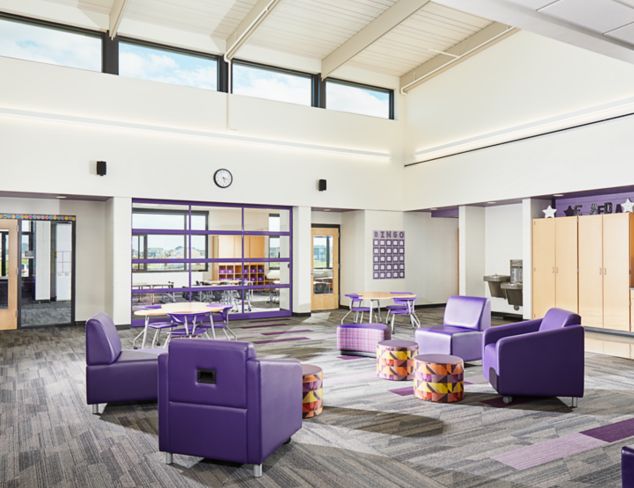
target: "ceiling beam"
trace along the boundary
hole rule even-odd
[[[109,35],[111,39],[114,39],[117,34],[118,29],[121,21],[123,17],[124,11],[127,4],[127,0],[114,0],[109,16]]]
[[[429,0],[399,0],[366,26],[321,60],[321,76],[323,80],[335,70],[382,37],[417,11],[429,3]]]
[[[246,42],[251,35],[255,32],[257,28],[273,10],[279,2],[279,0],[259,0],[255,6],[250,10],[231,35],[226,39],[226,51],[224,57],[227,62],[233,59],[238,51]]]
[[[508,36],[516,31],[516,29],[507,25],[494,22],[479,31],[456,44],[411,70],[400,77],[400,88],[403,93],[410,90],[436,75],[496,42]]]

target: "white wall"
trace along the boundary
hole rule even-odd
[[[485,231],[484,275],[510,275],[510,259],[523,259],[524,254],[523,241],[523,220],[522,203],[518,204],[494,206],[485,208]],[[509,304],[505,298],[491,298],[492,311],[522,314],[522,308],[516,310]],[[490,297],[488,282],[483,282],[483,286],[486,296]]]
[[[598,114],[605,105],[631,104],[634,99],[634,66],[530,33],[520,32],[476,55],[416,88],[407,95],[407,161],[417,160],[414,153],[443,146],[450,149],[469,139],[519,126],[525,129],[547,120],[564,121],[574,113],[595,107]],[[634,174],[631,170],[631,156],[634,152],[634,116],[620,119],[466,153],[408,167],[404,170],[405,209],[415,209],[521,198],[547,194],[634,184]]]
[[[311,219],[313,224],[342,225],[342,216],[344,212],[328,211],[319,211],[313,210],[311,213]]]
[[[476,207],[460,206],[459,211],[459,292],[462,295],[482,296],[484,291],[483,285],[483,281],[485,257],[485,209],[481,207]]]
[[[293,213],[293,313],[311,313],[312,288],[311,264],[312,254],[311,215],[310,207],[294,207]]]

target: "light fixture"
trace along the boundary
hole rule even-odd
[[[498,203],[495,201],[488,201],[487,204],[492,205]]]
[[[331,210],[330,208],[324,208],[323,211],[328,212],[332,211]]]
[[[433,207],[429,209],[432,211],[435,211],[439,209],[437,207]]]
[[[57,195],[56,198],[59,199],[65,199],[68,197],[64,195]]]
[[[563,197],[566,195],[559,193],[557,194],[553,194],[553,197],[558,198]]]

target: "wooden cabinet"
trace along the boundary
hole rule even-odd
[[[578,280],[577,251],[577,217],[564,217],[553,219],[533,219],[533,279],[532,286],[533,306],[532,314],[533,318],[542,317],[551,307],[558,307],[577,312],[578,306],[577,284]]]
[[[623,213],[579,217],[579,309],[584,325],[624,331],[630,331],[630,304],[631,273],[634,241],[633,234],[634,228],[632,224],[633,214]]]

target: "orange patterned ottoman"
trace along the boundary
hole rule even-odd
[[[396,381],[400,381],[412,379],[414,363],[413,359],[416,355],[418,350],[418,346],[416,342],[403,340],[385,340],[377,343],[376,365],[377,376],[381,378]]]
[[[464,379],[464,364],[462,358],[457,356],[441,354],[425,354],[414,357],[414,392],[415,396],[423,400],[435,402],[450,403],[461,401],[463,399],[464,389],[463,385]]]
[[[302,413],[303,418],[310,418],[321,414],[323,410],[323,372],[321,368],[317,366],[308,364],[302,364],[303,384],[303,390]]]

